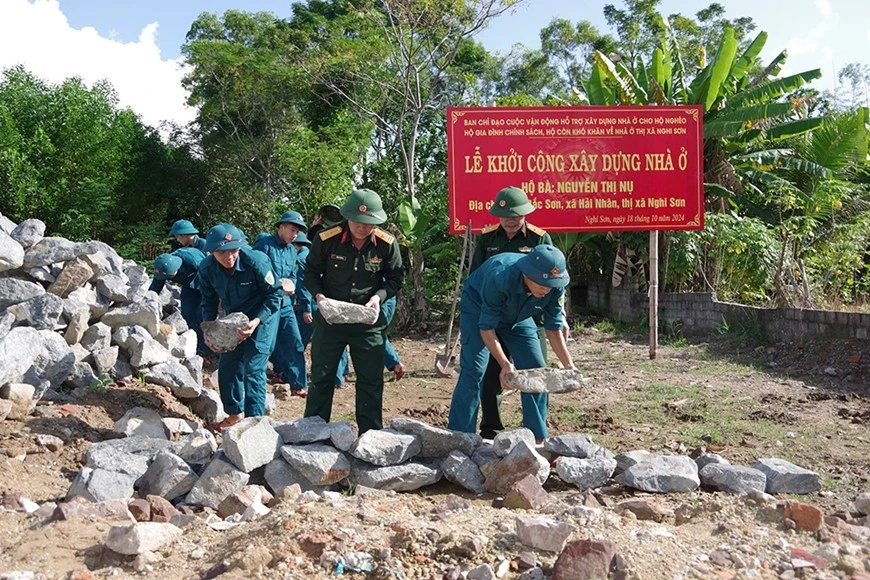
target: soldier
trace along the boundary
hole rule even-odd
[[[292,285],[292,290],[285,288],[276,331],[275,343],[271,358],[275,372],[283,382],[289,382],[292,395],[303,397],[307,396],[307,377],[304,367],[304,348],[294,309],[297,284],[297,252],[293,244],[299,233],[308,229],[300,213],[291,210],[283,213],[276,223],[277,232],[273,234],[255,241],[253,248],[266,254],[271,261],[273,272],[283,281],[288,280]],[[303,363],[302,368],[297,365],[300,359]]]
[[[322,206],[312,220],[312,225],[307,233],[310,240],[314,240],[321,230],[330,228],[341,223],[343,219],[338,206],[334,204],[327,204]]]
[[[220,354],[218,365],[218,381],[222,403],[228,416],[223,422],[208,426],[214,430],[224,429],[237,423],[245,417],[265,415],[266,377],[266,366],[271,353],[283,295],[281,286],[266,255],[247,246],[242,232],[230,224],[222,223],[210,228],[206,238],[206,251],[212,253],[201,262],[199,270],[203,321],[212,321],[217,317],[219,303],[223,313],[244,312],[250,320],[249,324],[237,333],[242,341],[234,350]]]
[[[354,190],[340,210],[345,222],[320,232],[314,240],[306,264],[305,285],[317,303],[327,298],[355,303],[375,309],[380,314],[374,324],[328,324],[319,313],[314,317],[315,330],[312,339],[312,358],[311,389],[306,403],[305,416],[321,416],[325,421],[330,421],[336,374],[342,352],[348,345],[357,376],[356,387],[356,418],[360,433],[382,428],[383,376],[385,318],[381,307],[384,302],[396,295],[402,284],[402,263],[398,242],[392,235],[376,226],[387,221],[381,199],[372,189]]]
[[[535,247],[541,244],[553,244],[550,235],[544,230],[527,222],[525,217],[535,209],[522,189],[515,187],[507,187],[498,192],[488,212],[499,219],[499,223],[488,226],[482,230],[471,261],[471,273],[491,257],[506,252],[529,253]],[[481,395],[481,436],[491,440],[496,434],[504,429],[500,413],[500,405],[502,389],[499,378],[501,368],[494,358],[490,357],[484,377]],[[544,361],[547,359],[546,337],[540,318],[534,320],[537,325]],[[510,351],[505,354],[510,358]]]
[[[182,219],[175,221],[170,230],[169,236],[174,237],[179,244],[183,247],[192,247],[205,252],[206,240],[198,236],[198,231],[189,220]]]
[[[561,300],[569,279],[563,254],[554,245],[538,245],[528,254],[506,253],[492,257],[471,274],[464,285],[460,302],[462,347],[460,354],[460,375],[452,397],[448,421],[448,429],[471,433],[475,432],[482,383],[488,359],[491,355],[500,367],[499,378],[503,385],[506,374],[517,369],[541,368],[545,363],[532,316],[541,314],[550,345],[564,368],[575,368],[561,331],[564,322]],[[547,437],[546,421],[549,395],[522,393],[523,425],[534,433],[536,440],[540,441]],[[512,353],[513,363],[507,354],[508,350]]]
[[[155,258],[153,279],[149,289],[159,295],[168,280],[180,286],[181,290],[180,294],[181,314],[190,329],[195,331],[197,338],[197,350],[204,358],[214,355],[204,342],[201,327],[201,294],[199,288],[198,268],[200,264],[206,257],[204,253],[198,249],[192,247],[178,248],[173,253],[164,253]]]

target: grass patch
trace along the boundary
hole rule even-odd
[[[747,436],[775,439],[782,439],[787,429],[773,421],[762,418],[753,420],[746,412],[747,399],[735,396],[731,389],[712,389],[700,385],[678,386],[663,384],[652,384],[627,397],[618,405],[611,406],[608,410],[617,426],[642,425],[650,427],[654,432],[667,429],[676,434],[683,443],[694,447],[705,443],[722,444],[736,444]]]

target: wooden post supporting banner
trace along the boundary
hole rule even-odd
[[[651,360],[656,358],[658,343],[658,286],[659,278],[658,255],[658,230],[651,230],[649,234],[650,280],[649,289],[649,328],[650,338],[649,357]]]

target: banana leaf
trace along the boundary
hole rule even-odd
[[[778,98],[799,88],[805,84],[821,77],[821,73],[820,69],[814,69],[778,79],[764,82],[758,85],[743,91],[734,96],[729,102],[729,106],[738,107],[751,103],[765,103]]]

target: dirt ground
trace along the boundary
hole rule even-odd
[[[589,320],[576,320],[569,347],[577,365],[591,379],[582,391],[550,397],[550,434],[586,433],[615,453],[636,449],[687,454],[700,447],[721,454],[735,464],[750,464],[759,457],[781,457],[822,474],[823,491],[799,499],[822,508],[826,514],[847,514],[857,493],[870,491],[870,351],[868,340],[757,345],[742,336],[720,336],[705,340],[664,338],[654,361],[650,359],[647,338]],[[10,510],[0,510],[0,573],[16,570],[38,572],[48,579],[146,575],[158,578],[202,578],[223,577],[310,578],[329,577],[330,559],[342,549],[369,553],[379,564],[376,572],[349,574],[361,578],[444,578],[456,565],[465,569],[484,563],[505,570],[503,578],[518,578],[517,560],[527,549],[519,544],[511,523],[518,514],[492,506],[493,496],[476,497],[446,482],[414,493],[381,493],[306,504],[280,504],[266,518],[222,532],[195,523],[170,545],[145,558],[122,557],[101,547],[111,522],[45,522]],[[571,539],[594,538],[614,541],[630,578],[733,577],[740,565],[713,565],[708,555],[727,544],[738,554],[750,548],[755,577],[783,577],[774,569],[785,537],[791,547],[817,548],[820,538],[783,529],[781,520],[764,521],[759,510],[734,496],[705,492],[649,498],[670,515],[689,509],[694,516],[677,524],[672,516],[661,523],[641,522],[614,514],[613,504],[638,494],[614,486],[597,493],[602,513],[578,522]],[[151,407],[165,416],[195,418],[163,388],[131,382],[104,389],[90,388],[76,394],[75,401],[42,405],[26,421],[0,421],[0,504],[12,508],[18,495],[39,503],[62,500],[89,443],[112,437],[111,424],[133,406]],[[387,375],[384,418],[412,417],[445,427],[454,380],[435,376],[434,357],[443,349],[444,333],[433,331],[392,338],[408,373],[400,382]],[[563,510],[579,504],[581,494],[551,476],[547,487]],[[353,387],[338,390],[332,420],[353,420]],[[304,400],[279,397],[276,419],[301,417]],[[520,426],[519,395],[505,396],[502,413],[509,428]],[[41,432],[59,436],[66,444],[55,453],[37,445],[33,437]],[[557,554],[532,551],[546,573]],[[801,577],[850,577],[834,571]]]

